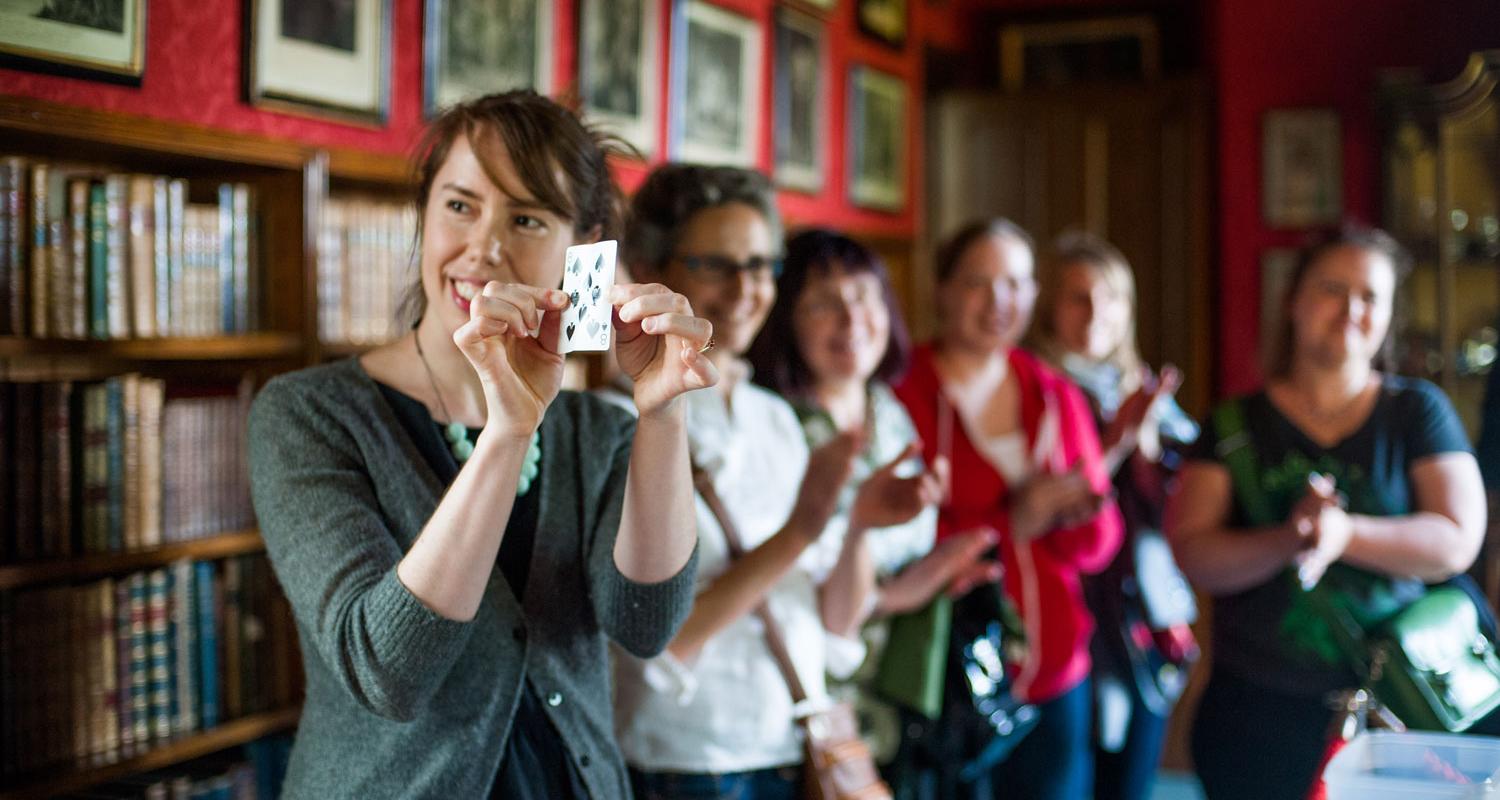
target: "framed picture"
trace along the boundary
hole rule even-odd
[[[854,205],[890,211],[902,211],[906,202],[907,111],[907,86],[897,77],[865,66],[856,66],[850,72],[848,128],[849,138],[849,196]]]
[[[761,85],[761,33],[755,20],[732,13],[700,0],[679,0],[673,16],[672,97],[672,156],[674,160],[753,167],[758,153],[757,120]]]
[[[1259,335],[1260,356],[1265,361],[1277,345],[1277,338],[1283,315],[1282,304],[1299,252],[1292,248],[1269,248],[1262,253],[1261,260]]]
[[[63,3],[46,0],[0,0],[0,63],[29,69],[138,85],[144,70],[144,32],[146,20],[146,0],[116,0],[98,3]]]
[[[1148,16],[1123,16],[1059,22],[1010,24],[1002,28],[1000,35],[1001,83],[1008,92],[1026,88],[1053,87],[1083,82],[1119,80],[1150,81],[1160,76],[1160,39],[1156,21]]]
[[[909,14],[907,0],[856,0],[856,18],[859,28],[868,35],[894,47],[900,48],[904,45],[907,35]]]
[[[247,96],[252,104],[296,112],[318,112],[358,121],[384,123],[389,103],[391,0],[250,0],[247,8]]]
[[[659,52],[659,3],[655,0],[583,0],[580,13],[579,88],[584,113],[587,118],[623,138],[647,157],[654,155],[657,147]]]
[[[1336,111],[1323,109],[1268,110],[1263,121],[1262,164],[1263,213],[1267,223],[1273,227],[1294,228],[1336,224],[1342,216],[1342,163],[1340,119]]]
[[[825,32],[822,23],[810,16],[783,8],[777,12],[774,33],[774,111],[773,134],[775,155],[774,172],[776,182],[783,187],[809,192],[822,190],[823,180],[826,91],[824,77],[826,62]]]
[[[485,94],[529,88],[546,95],[550,90],[552,29],[551,4],[548,0],[425,0],[424,37],[424,112],[430,117],[448,105]]]

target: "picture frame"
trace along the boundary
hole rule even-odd
[[[423,109],[429,119],[449,105],[491,93],[530,88],[544,95],[551,92],[553,27],[552,3],[548,0],[425,0],[423,40]]]
[[[1262,135],[1262,210],[1267,225],[1279,228],[1302,228],[1337,224],[1342,216],[1342,144],[1341,123],[1338,111],[1331,109],[1277,109],[1266,112],[1263,118]]]
[[[816,194],[823,189],[824,180],[827,91],[825,77],[828,63],[825,25],[815,17],[787,8],[779,8],[775,17],[773,36],[773,103],[774,178],[780,187]]]
[[[672,108],[670,156],[673,160],[754,168],[759,150],[758,111],[761,92],[762,33],[756,21],[700,0],[677,0],[672,14]]]
[[[904,210],[906,203],[908,141],[907,124],[907,86],[899,77],[867,66],[855,66],[850,70],[848,110],[849,196],[852,203],[865,208],[895,212]]]
[[[1260,261],[1261,271],[1260,281],[1259,352],[1263,361],[1269,358],[1277,344],[1277,338],[1283,315],[1282,303],[1300,252],[1294,248],[1268,248],[1262,252]]]
[[[855,16],[859,29],[868,36],[898,49],[904,47],[908,33],[910,14],[908,0],[856,0]]]
[[[1151,81],[1161,77],[1160,36],[1156,19],[1145,15],[1129,15],[1054,22],[1005,24],[999,35],[1001,84],[1006,91],[1018,91],[1028,88],[1054,87],[1082,82],[1116,80]]]
[[[582,0],[578,42],[579,72],[578,84],[583,113],[587,119],[623,139],[646,158],[654,156],[658,148],[660,52],[660,2],[656,0]]]
[[[385,123],[389,109],[391,17],[391,0],[250,0],[246,4],[246,36],[245,81],[247,101],[254,105],[287,112],[331,117],[346,121],[377,125]]]
[[[147,0],[122,0],[102,5],[75,4],[59,8],[45,0],[15,0],[0,5],[0,65],[56,74],[139,86],[144,73]]]

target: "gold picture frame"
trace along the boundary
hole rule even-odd
[[[1087,80],[1125,78],[1148,81],[1157,79],[1161,73],[1160,34],[1155,19],[1144,14],[1057,22],[1012,24],[1004,26],[1000,33],[1001,84],[1008,91],[1017,91],[1037,85],[1037,74],[1063,73],[1055,79],[1042,81],[1043,86],[1064,83],[1070,74],[1077,73],[1076,80]]]
[[[77,4],[59,7],[44,0],[34,0],[28,3],[7,3],[0,7],[0,64],[33,70],[138,85],[144,72],[145,52],[146,0],[123,0],[101,5]],[[59,14],[79,14],[87,18],[59,18]]]

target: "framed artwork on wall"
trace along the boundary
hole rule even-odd
[[[909,13],[907,0],[856,0],[856,18],[859,28],[867,34],[889,45],[899,48],[904,46],[907,36]]]
[[[658,119],[660,31],[657,0],[583,0],[580,13],[579,48],[579,91],[586,118],[622,138],[648,158],[657,151]]]
[[[423,56],[424,112],[430,117],[447,105],[478,96],[515,89],[533,89],[545,95],[550,91],[552,44],[552,3],[546,0],[425,0]]]
[[[39,71],[138,85],[145,69],[144,32],[146,20],[146,0],[117,0],[100,3],[62,3],[45,0],[6,0],[0,3],[0,64]]]
[[[755,20],[725,10],[702,0],[679,0],[673,13],[671,156],[675,160],[754,167],[758,151],[758,104],[761,92],[761,32]]]
[[[906,205],[907,112],[907,87],[900,78],[866,66],[856,66],[851,70],[849,82],[848,145],[849,196],[854,205],[899,213]]]
[[[1160,76],[1160,38],[1156,20],[1148,16],[1135,15],[1054,22],[1009,24],[1000,31],[1001,81],[1006,91],[1018,91],[1026,88],[1055,87],[1090,81],[1151,81]]]
[[[822,190],[825,158],[824,154],[826,95],[824,76],[826,68],[825,28],[819,20],[802,13],[783,8],[778,10],[773,33],[773,78],[774,110],[773,133],[775,158],[774,171],[775,181],[782,187],[813,193]]]
[[[251,104],[300,113],[319,113],[356,121],[379,124],[385,122],[389,103],[391,0],[251,0],[247,3],[246,94]]]
[[[1288,109],[1267,111],[1263,120],[1262,161],[1262,189],[1263,215],[1268,225],[1284,228],[1298,228],[1337,224],[1342,216],[1342,161],[1340,120],[1337,111],[1329,109]]]

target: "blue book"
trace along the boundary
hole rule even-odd
[[[120,552],[124,551],[124,484],[125,480],[124,447],[125,430],[124,409],[124,390],[122,378],[113,377],[106,380],[107,404],[107,433],[108,488],[107,513],[108,527],[107,552]]]
[[[206,730],[215,726],[219,720],[219,701],[218,634],[215,617],[215,588],[214,563],[207,561],[195,563],[196,603],[198,619],[197,641],[199,648],[199,663],[197,672],[199,687],[199,705],[197,717],[201,728]]]
[[[173,735],[171,708],[174,693],[172,645],[170,622],[171,574],[163,568],[149,572],[147,610],[150,725],[153,740],[157,742],[170,741]]]
[[[234,185],[229,183],[221,183],[218,188],[218,233],[219,245],[217,249],[218,261],[217,267],[220,302],[220,331],[224,333],[235,333],[241,330],[236,314],[238,304],[236,296],[234,208]]]

